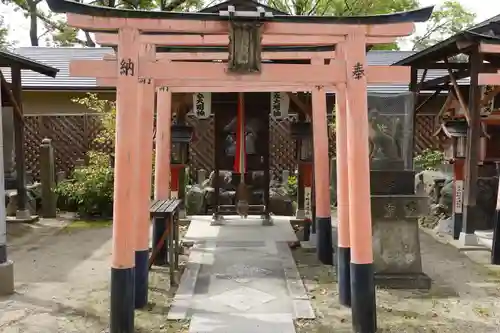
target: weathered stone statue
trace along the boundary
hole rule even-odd
[[[369,134],[370,156],[372,158],[398,160],[402,158],[402,152],[399,140],[402,130],[400,122],[398,118],[388,124],[382,120],[377,109],[371,109],[369,112]],[[387,128],[389,124],[390,128]]]

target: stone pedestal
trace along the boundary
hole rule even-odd
[[[0,296],[4,296],[13,294],[14,292],[14,268],[13,263],[12,261],[8,261],[0,265]]]
[[[373,243],[375,274],[376,284],[387,288],[402,289],[430,289],[431,279],[423,273],[420,248],[418,218],[427,214],[428,206],[428,196],[418,196],[414,194],[414,189],[404,185],[414,181],[414,171],[372,171],[372,188],[371,205],[373,229]]]
[[[296,212],[296,216],[295,214],[296,219],[305,219],[306,217],[306,215],[305,210],[301,209],[297,209]]]

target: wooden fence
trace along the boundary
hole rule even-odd
[[[34,178],[38,180],[39,172],[39,150],[42,139],[46,137],[52,139],[54,150],[56,166],[56,171],[62,171],[69,175],[78,159],[84,159],[86,154],[90,150],[96,150],[111,154],[113,147],[109,144],[99,144],[94,140],[101,129],[100,115],[92,114],[83,114],[79,115],[48,115],[26,116],[25,141],[25,159],[27,170],[31,172]],[[293,170],[295,166],[296,149],[294,140],[290,139],[290,120],[270,120],[270,167],[274,176],[278,177],[282,170]],[[196,129],[190,152],[191,160],[190,164],[193,170],[201,169],[212,170],[214,165],[213,157],[214,153],[214,133],[213,118],[202,120],[188,116],[188,123]],[[426,148],[440,148],[440,141],[432,136],[434,115],[422,115],[417,117],[416,125],[415,148],[416,154]],[[335,155],[335,138],[331,136],[329,144],[331,155]]]

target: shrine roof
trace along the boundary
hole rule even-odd
[[[185,12],[171,12],[119,9],[115,8],[91,5],[69,0],[47,0],[50,10],[56,13],[70,13],[100,17],[156,19],[200,20],[205,21],[227,21],[232,19],[226,16],[222,16],[218,13],[202,12],[189,13]],[[270,17],[261,18],[262,21],[297,23],[344,24],[360,25],[379,24],[401,23],[406,22],[423,22],[427,21],[432,13],[434,5],[427,7],[410,11],[387,14],[360,16],[314,16],[277,14]]]
[[[198,12],[203,13],[217,13],[222,10],[227,10],[228,6],[234,6],[237,11],[255,11],[259,7],[265,8],[265,10],[274,14],[289,15],[288,13],[281,11],[277,9],[258,2],[253,0],[228,0],[221,3],[211,6],[204,8]]]
[[[53,67],[37,61],[31,59],[22,55],[5,50],[0,50],[0,67],[9,67],[18,66],[22,69],[32,71],[39,74],[53,78],[55,78],[60,69],[58,69]]]
[[[426,64],[441,61],[446,57],[454,56],[460,52],[457,45],[457,42],[462,41],[470,41],[479,42],[484,41],[490,43],[500,43],[500,15],[497,15],[470,28],[462,31],[452,36],[447,39],[418,52],[396,63],[395,65],[410,65],[424,68]]]

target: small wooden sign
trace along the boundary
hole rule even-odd
[[[312,218],[312,188],[310,187],[305,187],[304,190],[304,209],[306,218]]]
[[[262,30],[261,32],[262,23],[256,20],[230,21],[229,42],[228,49],[229,53],[228,66],[229,71],[242,74],[256,73],[260,73],[262,60],[261,55],[262,47],[261,43],[262,37]]]
[[[456,180],[455,183],[455,194],[454,207],[455,205],[454,213],[462,214],[463,210],[463,198],[464,184],[463,180]]]
[[[178,191],[171,191],[171,196],[170,194],[171,199],[177,199],[179,198],[178,193]]]
[[[193,96],[193,112],[196,117],[200,119],[206,119],[210,117],[211,113],[211,93],[207,92],[203,93],[194,93]]]
[[[290,103],[290,100],[288,94],[284,92],[272,92],[271,95],[271,101],[270,99],[271,107],[271,114],[273,118],[278,119],[283,119],[287,117]]]

